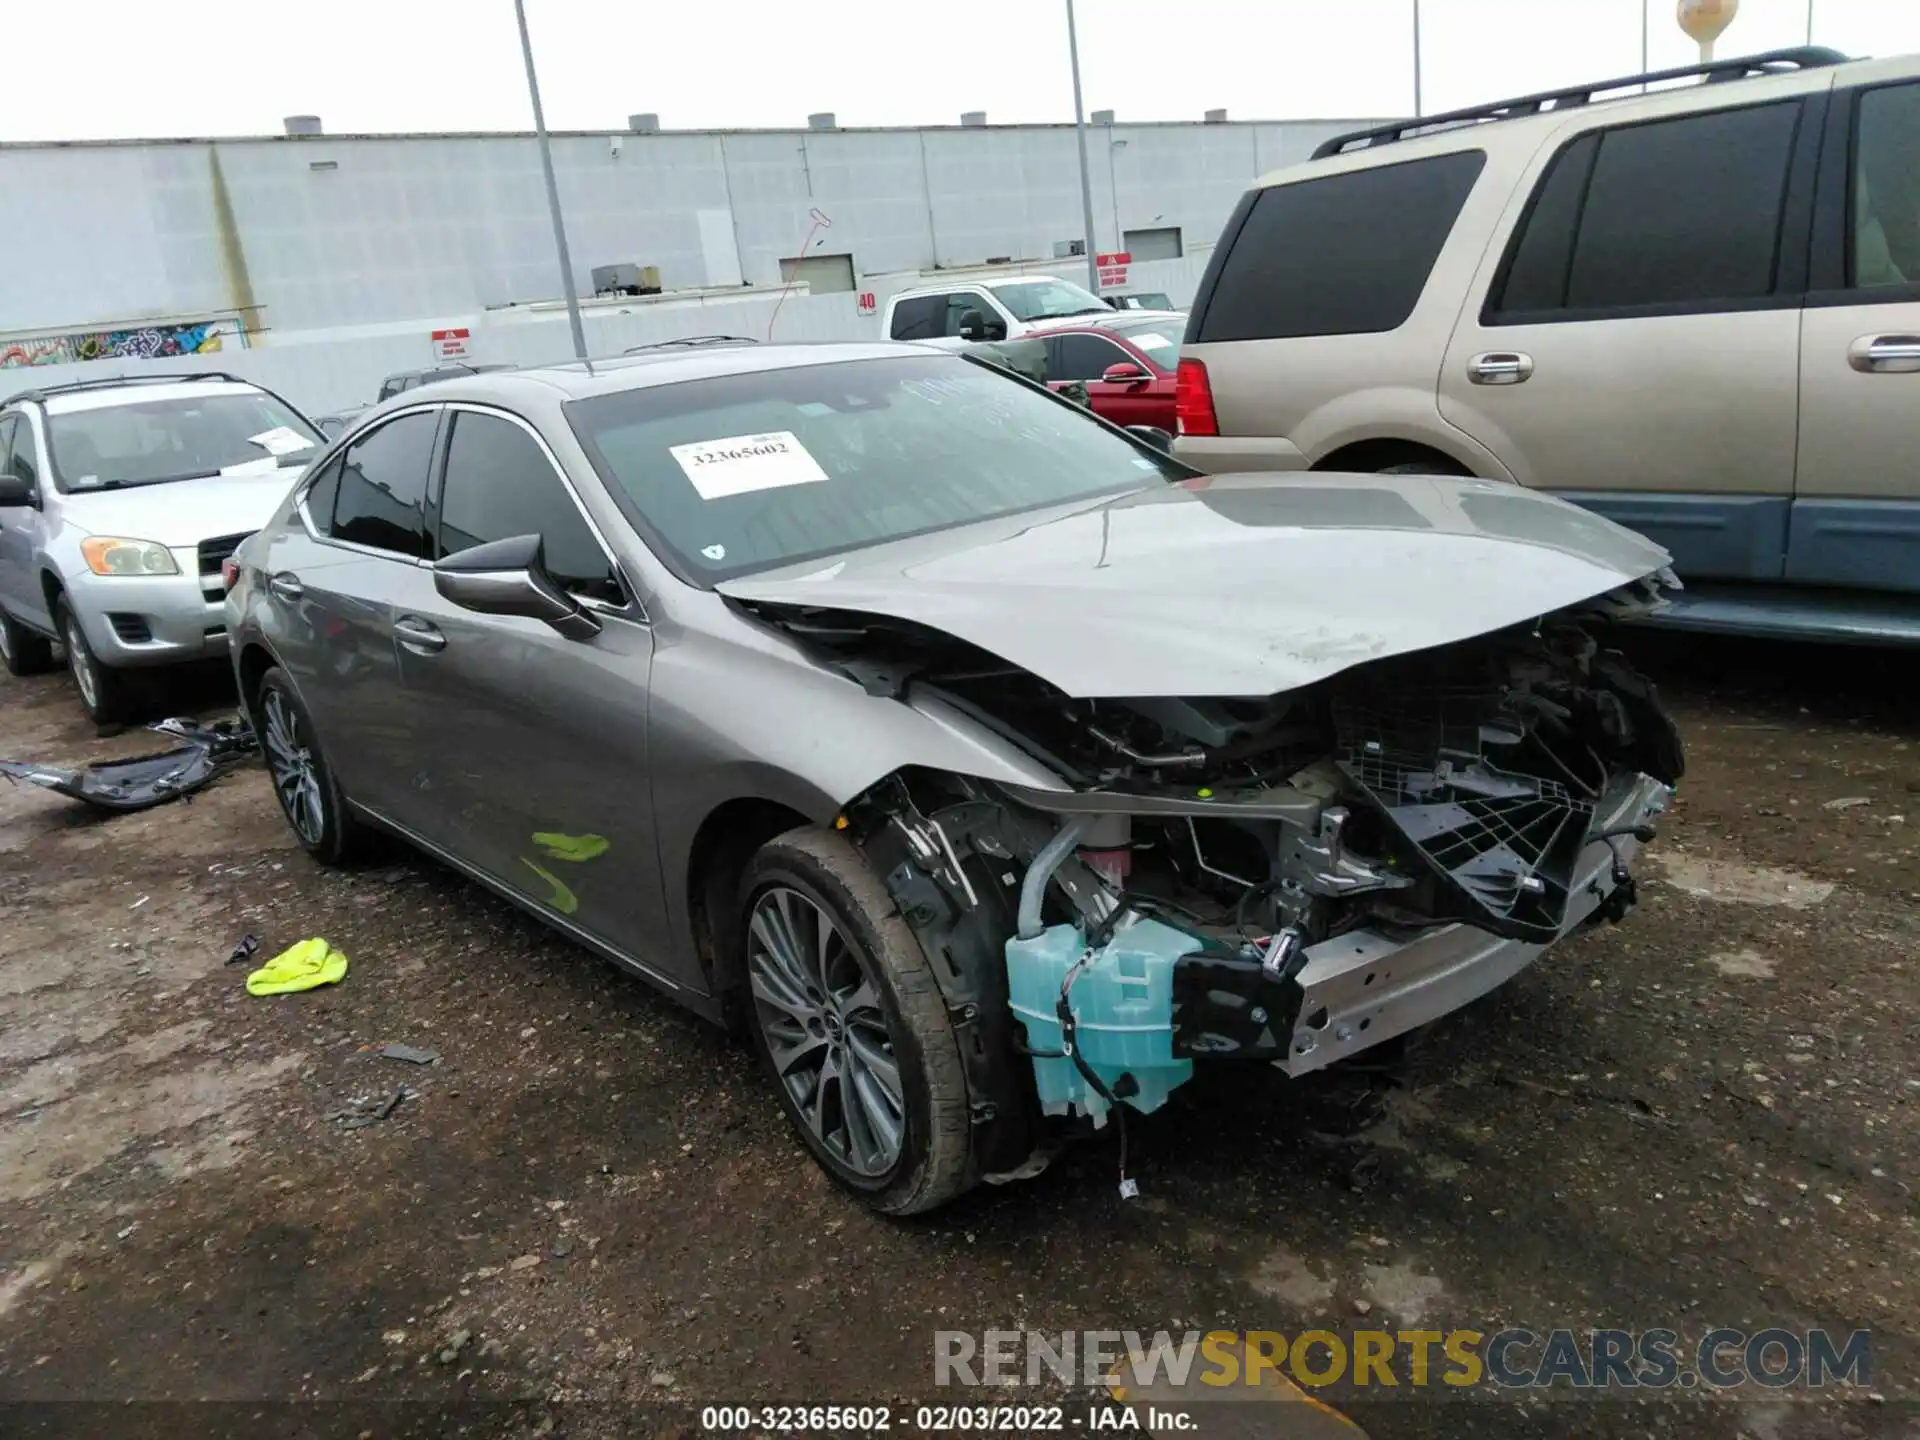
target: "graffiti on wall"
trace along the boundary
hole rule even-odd
[[[145,326],[87,331],[0,341],[0,368],[16,368],[109,359],[141,359],[215,353],[232,344],[244,349],[245,337],[236,319],[222,319],[198,322],[173,322]]]

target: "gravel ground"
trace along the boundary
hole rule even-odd
[[[1108,1147],[1086,1145],[1031,1183],[985,1191],[918,1223],[874,1219],[831,1189],[789,1136],[745,1049],[433,864],[399,851],[382,868],[328,874],[295,849],[259,770],[239,771],[187,805],[110,819],[34,790],[0,787],[0,1403],[0,1430],[18,1434],[698,1434],[701,1404],[863,1403],[965,1398],[932,1389],[934,1329],[1673,1327],[1691,1337],[1714,1325],[1874,1332],[1874,1393],[1670,1392],[1659,1402],[1458,1393],[1339,1404],[1377,1440],[1451,1436],[1917,1437],[1920,1420],[1920,714],[1911,656],[1642,637],[1634,645],[1677,706],[1692,762],[1628,923],[1569,944],[1481,1003],[1430,1028],[1392,1069],[1292,1083],[1255,1067],[1215,1067],[1133,1130],[1142,1200],[1119,1201]],[[94,737],[61,679],[0,680],[0,755],[59,763],[150,748],[151,736]],[[226,954],[244,932],[272,948],[322,933],[353,958],[344,984],[292,998],[249,999]],[[399,1092],[387,1119],[350,1127],[339,1116]],[[425,1068],[380,1057],[390,1041],[438,1051]],[[1083,1407],[1086,1395],[1040,1388],[1010,1397]],[[218,711],[218,682],[178,703]]]

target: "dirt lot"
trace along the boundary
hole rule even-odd
[[[1434,1027],[1396,1072],[1292,1083],[1255,1068],[1216,1068],[1133,1131],[1143,1200],[1119,1201],[1108,1147],[1086,1146],[1033,1183],[986,1191],[919,1224],[875,1220],[833,1191],[790,1139],[745,1050],[432,864],[400,853],[383,869],[327,874],[294,848],[260,771],[241,771],[188,805],[106,820],[42,792],[0,787],[0,1401],[0,1430],[18,1434],[693,1434],[702,1402],[859,1402],[931,1397],[934,1328],[1226,1328],[1530,1326],[1873,1330],[1876,1398],[1672,1391],[1658,1404],[1568,1396],[1433,1396],[1345,1406],[1376,1440],[1454,1436],[1920,1437],[1920,709],[1912,657],[1698,641],[1639,642],[1689,734],[1692,766],[1629,923],[1570,944],[1479,1005]],[[0,682],[0,755],[60,762],[147,748],[153,737],[96,738],[60,679]],[[345,984],[300,996],[250,1000],[226,954],[249,931],[271,948],[322,933],[353,958]],[[387,1120],[349,1129],[330,1116],[406,1090]],[[440,1051],[426,1069],[379,1058],[388,1041]],[[247,1401],[218,1408],[120,1402]]]

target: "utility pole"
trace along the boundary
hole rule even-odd
[[[1090,291],[1097,295],[1099,290],[1098,270],[1086,131],[1077,45],[1074,0],[1065,0],[1073,87],[1074,108],[1085,233],[1084,249]]]
[[[514,0],[515,9],[533,113],[538,146],[543,170],[564,296],[566,301],[574,352],[582,360],[587,359],[588,353],[580,310],[575,291],[573,275],[548,135],[545,123],[523,0]]]

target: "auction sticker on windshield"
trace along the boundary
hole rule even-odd
[[[702,499],[712,500],[751,492],[826,481],[827,475],[792,432],[782,431],[722,438],[668,447]]]

